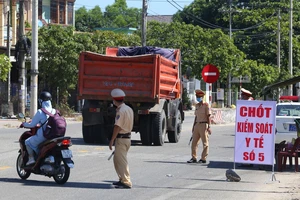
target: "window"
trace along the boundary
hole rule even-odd
[[[38,0],[38,16],[42,16],[43,11],[42,10],[42,5],[43,7],[42,0]]]
[[[300,104],[296,105],[277,105],[277,114],[275,115],[280,116],[300,116]]]
[[[65,16],[66,16],[65,4],[65,0],[61,1],[59,3],[59,23],[61,24],[65,24],[66,22]]]
[[[68,2],[68,25],[73,25],[73,18],[74,4],[73,2]]]
[[[50,13],[51,13],[50,15],[51,19],[51,23],[58,23],[58,1],[56,0],[52,0],[51,3],[51,8],[50,6],[51,11]]]

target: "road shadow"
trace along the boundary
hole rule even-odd
[[[229,169],[231,169],[233,168],[233,164],[232,162],[216,161],[209,161],[206,163],[188,163],[185,161],[180,162],[182,161],[177,162],[173,161],[147,161],[145,162],[160,163],[177,164],[182,164],[195,166],[211,168]]]
[[[109,141],[108,141],[105,143],[102,142],[102,143],[96,141],[93,143],[85,143],[83,139],[84,138],[73,138],[72,136],[71,140],[73,145],[89,145],[93,146],[91,145],[100,146],[107,146],[109,145]],[[143,145],[140,140],[131,140],[131,146],[145,146],[147,145]]]
[[[156,186],[156,187],[141,185],[134,185],[134,188],[141,189],[173,189],[182,190],[187,191],[185,190],[194,191],[202,191],[221,192],[233,192],[231,193],[238,192],[248,193],[265,194],[272,194],[276,193],[280,194],[282,193],[281,191],[273,190],[262,190],[264,191],[254,190],[250,188],[248,189],[239,189],[236,187],[232,187],[231,189],[225,188],[227,189],[213,188],[207,188],[183,187],[162,186]],[[243,181],[244,182],[240,182],[237,184],[241,184],[248,183]],[[237,182],[228,182],[229,185],[230,184],[234,184]],[[227,182],[228,181],[221,181],[223,182]],[[201,199],[201,197],[197,197],[200,199]],[[216,180],[211,180],[214,181]]]
[[[142,140],[131,140],[131,145],[134,146],[147,146],[145,147],[149,146],[156,147],[160,147],[162,146],[154,145],[143,145],[141,141]],[[170,142],[164,142],[164,144],[168,144]]]
[[[230,182],[232,181],[227,181],[226,175],[225,174],[225,170],[224,172],[224,179],[213,179],[197,178],[183,178],[181,179],[188,180],[194,180],[199,181],[214,182]],[[248,181],[244,181],[244,180],[241,182],[246,183],[254,183],[256,182]]]
[[[108,183],[98,183],[80,182],[68,182],[62,185],[60,184],[55,183],[54,179],[52,182],[48,181],[44,181],[28,180],[24,180],[16,178],[0,178],[0,182],[11,183],[16,183],[20,184],[21,182],[24,186],[28,186],[51,187],[58,187],[73,188],[77,188],[96,189],[116,189],[114,188],[116,187],[112,186],[112,182]]]
[[[145,162],[154,163],[158,163],[175,164],[182,164],[196,166],[194,165],[210,168],[215,168],[228,169],[232,169],[233,167],[233,162],[219,161],[209,161],[206,163],[188,163],[185,161],[147,161]]]
[[[71,138],[72,144],[75,145],[89,145],[93,146],[91,145],[100,146],[108,146],[108,142],[104,144],[104,143],[97,142],[91,143],[85,143],[83,139],[84,138]]]
[[[185,161],[146,161],[144,162],[153,163],[157,163],[176,164],[182,164],[195,166],[219,169],[232,169],[234,168],[234,164],[233,162],[225,161],[207,161],[207,163],[188,163]],[[247,165],[243,165],[239,163],[235,163],[235,168],[241,170],[259,170],[272,171],[272,166],[268,165],[251,165],[245,164]],[[275,169],[277,169],[275,164]],[[288,171],[289,171],[289,169],[285,170]]]

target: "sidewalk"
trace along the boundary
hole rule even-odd
[[[22,122],[22,120],[15,119],[11,119],[3,118],[0,115],[0,128],[15,128],[19,126]],[[67,123],[82,122],[81,113],[77,113],[79,114],[75,114],[75,117],[70,117],[66,118]],[[194,116],[194,110],[184,110],[185,116]],[[27,121],[29,121],[28,118]]]
[[[18,128],[20,125],[24,120],[12,119],[1,119],[0,117],[0,128]],[[73,123],[80,122],[82,121],[78,118],[65,118],[68,124]],[[27,122],[29,121],[27,118]]]

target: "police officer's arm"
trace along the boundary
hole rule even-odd
[[[211,111],[209,107],[209,105],[207,105],[207,112],[206,110],[207,114],[207,118],[208,128],[207,129],[209,134],[211,134],[210,123],[211,125],[211,116],[210,118],[211,114]]]
[[[114,125],[113,134],[111,140],[113,140],[113,142],[116,138],[118,134],[121,130],[121,129],[118,125]]]
[[[208,128],[210,128],[211,121],[210,114],[207,115]]]
[[[196,106],[196,110],[195,108],[194,114],[195,116],[193,125],[192,132],[194,131],[194,127],[196,123],[197,115],[196,114],[197,108],[197,104]]]
[[[117,136],[121,129],[118,125],[114,125],[114,127],[112,137],[109,144],[109,149],[112,150],[112,147]]]
[[[194,127],[196,123],[196,120],[197,116],[195,116],[193,125],[192,132],[194,131]]]
[[[208,126],[207,130],[209,135],[211,135],[212,132],[210,128],[211,121],[210,114],[208,114],[207,117]]]

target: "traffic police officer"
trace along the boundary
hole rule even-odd
[[[113,161],[114,161],[114,166],[117,174],[119,178],[119,182],[114,182],[113,184],[117,188],[126,188],[131,189],[132,185],[130,178],[129,168],[127,160],[127,153],[131,145],[131,132],[133,127],[134,117],[133,110],[128,106],[124,103],[124,99],[125,95],[124,91],[120,89],[114,89],[110,92],[113,99],[113,104],[117,107],[116,112],[115,122],[112,137],[108,147],[112,150],[112,147],[115,143],[115,149]]]
[[[243,88],[241,88],[241,99],[244,100],[255,100],[251,97],[252,93],[250,91]]]
[[[202,154],[201,155],[201,159],[197,162],[202,163],[206,163],[207,155],[208,157],[209,145],[209,138],[208,134],[211,134],[210,126],[211,122],[210,115],[211,115],[211,111],[209,106],[208,103],[203,103],[203,98],[205,94],[204,91],[200,90],[195,90],[197,101],[200,102],[196,104],[195,117],[193,128],[192,143],[191,150],[192,158],[188,161],[186,162],[191,163],[196,163],[197,161],[197,151],[200,140],[202,140],[203,148]]]
[[[241,88],[241,100],[255,100],[251,97],[252,93],[253,92],[249,92],[251,91],[244,89],[246,88]],[[241,164],[240,167],[253,167],[253,164]]]

